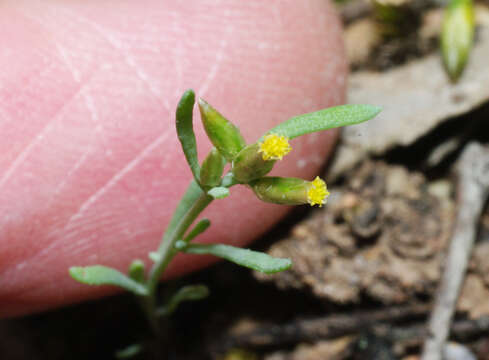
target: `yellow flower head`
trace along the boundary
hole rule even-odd
[[[326,184],[323,180],[317,177],[310,183],[310,187],[307,193],[308,203],[312,206],[317,205],[321,206],[326,203],[326,199],[330,194],[327,189]]]
[[[287,137],[275,134],[270,134],[265,136],[263,141],[260,143],[260,147],[259,151],[262,155],[263,160],[281,160],[283,156],[284,156],[290,152],[292,148],[289,144]]]

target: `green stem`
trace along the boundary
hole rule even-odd
[[[183,238],[184,234],[201,212],[210,204],[213,199],[212,197],[204,193],[202,193],[178,223],[174,231],[162,245],[159,251],[160,257],[158,261],[154,265],[151,270],[147,285],[149,296],[153,297],[159,280],[162,274],[172,259],[178,251],[174,246],[177,241]]]
[[[160,256],[151,269],[146,285],[148,292],[148,296],[140,297],[140,303],[145,314],[155,333],[159,333],[159,328],[157,320],[156,297],[156,291],[158,283],[163,273],[171,261],[178,251],[175,247],[175,243],[179,240],[183,239],[184,234],[204,209],[212,202],[213,198],[203,191],[199,196],[194,199],[192,204],[177,222],[172,230],[170,234],[165,234],[158,250]],[[230,187],[235,184],[231,173],[223,178],[221,186]],[[189,190],[190,190],[193,184],[191,184]]]
[[[156,306],[156,291],[158,283],[164,271],[178,251],[174,246],[179,239],[182,239],[184,234],[198,216],[212,201],[212,197],[203,192],[196,199],[189,209],[177,223],[172,233],[164,237],[158,252],[161,256],[151,269],[146,285],[148,292],[148,296],[139,298],[142,309],[155,333],[159,334],[159,327],[157,319]]]
[[[156,337],[159,337],[160,333],[160,329],[157,316],[156,315],[155,297],[152,295],[147,296],[138,296],[139,303],[143,312],[145,315]]]

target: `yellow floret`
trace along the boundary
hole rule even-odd
[[[262,155],[263,160],[280,160],[287,154],[291,151],[291,147],[288,141],[287,137],[275,134],[270,134],[265,136],[263,141],[260,145],[259,151]]]
[[[317,205],[321,206],[326,203],[326,199],[330,194],[327,189],[326,184],[323,180],[318,177],[316,177],[311,183],[310,187],[307,193],[308,203],[312,206]]]

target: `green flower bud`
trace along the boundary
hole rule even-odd
[[[456,81],[464,70],[472,46],[474,34],[474,13],[472,0],[452,0],[445,11],[441,39],[441,45],[443,62],[446,70],[452,81]]]
[[[246,144],[244,139],[240,133],[239,129],[225,118],[204,100],[199,98],[199,107],[204,127],[207,134],[211,142],[224,157],[230,162]]]
[[[213,148],[208,155],[202,164],[200,174],[200,184],[204,187],[208,187],[210,188],[218,186],[220,184],[221,178],[226,161],[216,148]]]
[[[232,163],[232,171],[235,179],[241,183],[248,183],[253,180],[260,178],[264,176],[271,171],[275,163],[275,160],[264,160],[261,152],[260,151],[260,144],[256,143],[246,147],[238,153]]]
[[[316,205],[320,207],[326,203],[326,199],[329,194],[325,182],[317,176],[312,182],[296,178],[265,177],[250,183],[251,188],[259,199],[266,202],[288,205],[296,205],[309,203],[311,206]]]

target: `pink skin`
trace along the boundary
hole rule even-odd
[[[113,292],[114,288],[82,286],[68,276],[67,269],[73,265],[105,264],[125,271],[133,258],[141,258],[150,266],[147,253],[157,247],[166,224],[191,178],[175,133],[174,112],[179,97],[185,89],[191,88],[239,126],[248,142],[253,142],[270,127],[294,115],[342,103],[346,72],[338,20],[330,4],[323,0],[274,2],[229,0],[223,2],[156,0],[54,1],[10,0],[0,4],[0,132],[2,139],[0,145],[0,316],[15,316],[101,296]],[[247,189],[234,187],[230,198],[215,202],[204,212],[213,225],[199,240],[244,245],[263,233],[287,211],[286,207],[262,203]],[[301,138],[292,142],[293,151],[274,169],[274,173],[312,179],[333,147],[335,131]],[[196,256],[179,256],[171,265],[167,275],[174,276],[200,268],[212,260]],[[204,156],[210,148],[195,110],[194,117],[200,157]]]

